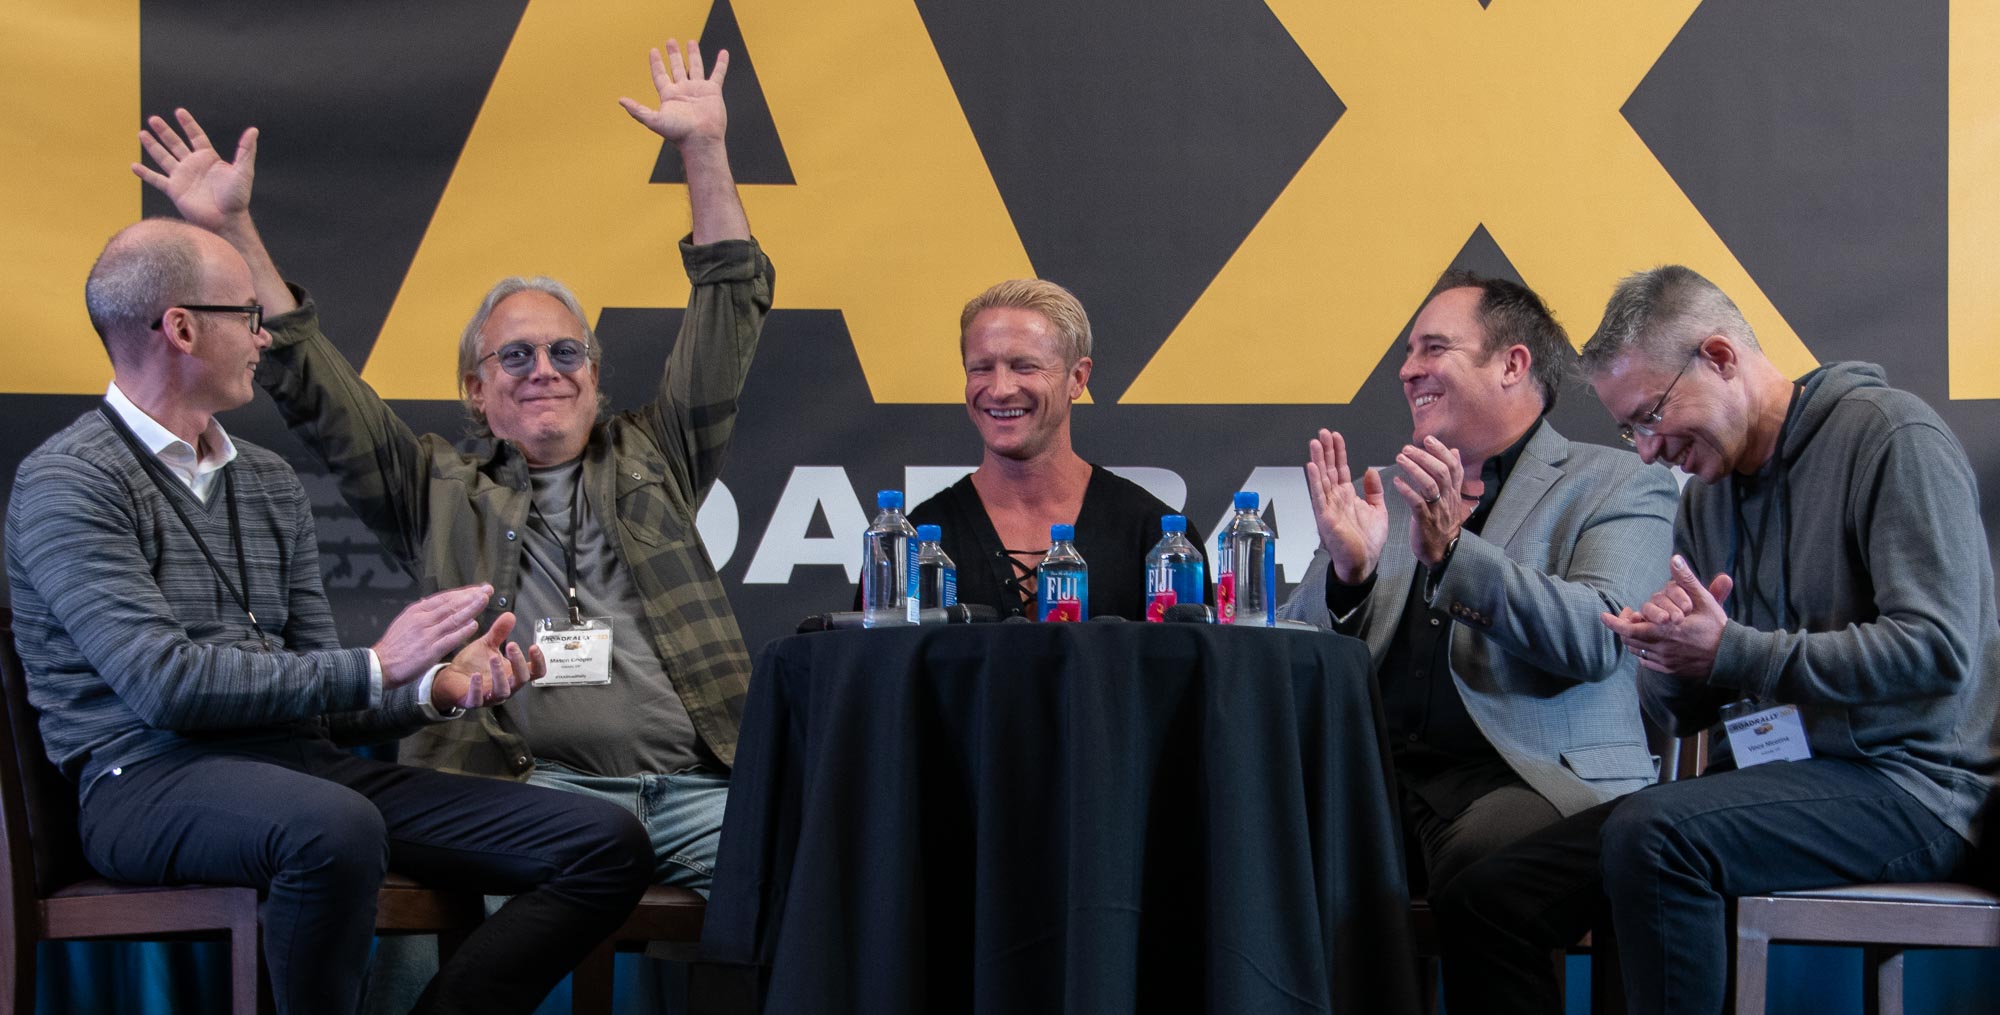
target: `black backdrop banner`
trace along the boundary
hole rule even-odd
[[[218,140],[262,128],[255,211],[279,265],[320,300],[328,333],[415,427],[455,433],[454,336],[487,285],[502,274],[550,273],[575,285],[606,342],[605,388],[621,406],[646,397],[665,358],[687,289],[672,244],[687,226],[678,161],[613,102],[648,92],[644,50],[674,35],[730,50],[731,145],[747,210],[780,280],[724,479],[703,508],[700,528],[753,646],[848,598],[874,490],[905,487],[916,501],[976,464],[980,448],[960,402],[956,308],[993,280],[1033,274],[1070,285],[1090,310],[1098,341],[1089,403],[1075,410],[1076,443],[1087,458],[1129,473],[1212,532],[1236,489],[1257,489],[1272,505],[1284,583],[1298,580],[1314,541],[1299,466],[1318,426],[1344,430],[1363,462],[1388,463],[1409,425],[1396,374],[1404,331],[1435,276],[1454,264],[1519,278],[1543,292],[1580,342],[1619,275],[1670,260],[1694,265],[1737,298],[1775,359],[1795,373],[1838,359],[1872,359],[1939,409],[1965,442],[1992,505],[2000,455],[1990,434],[2000,393],[2000,298],[1991,293],[2000,238],[2000,130],[2000,17],[1989,3],[1824,0],[1439,0],[1337,4],[1314,0],[1029,0],[976,6],[929,0],[784,0],[89,3],[37,6],[8,0],[0,68],[16,116],[0,145],[8,349],[0,375],[0,475],[99,396],[110,373],[81,310],[81,279],[105,236],[141,215],[172,211],[128,173],[142,116],[187,106]],[[224,423],[294,461],[317,505],[328,588],[349,639],[371,640],[412,591],[262,397]],[[1572,439],[1615,442],[1611,421],[1580,385],[1561,398],[1554,420]]]

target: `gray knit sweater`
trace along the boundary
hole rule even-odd
[[[243,610],[223,586],[166,500],[175,496],[234,583],[238,574],[222,483],[203,505],[182,486],[163,496],[108,421],[93,410],[44,443],[19,468],[6,518],[6,557],[13,595],[16,639],[50,757],[86,792],[101,774],[195,741],[211,744],[328,732],[340,737],[387,739],[424,722],[413,684],[387,693],[380,711],[343,715],[366,707],[370,673],[365,649],[338,649],[331,612],[323,590],[310,502],[289,466],[272,452],[239,440],[232,475],[248,571],[250,607],[275,645],[262,649]]]
[[[1717,485],[1687,484],[1677,527],[1676,544],[1702,578],[1729,570],[1736,583],[1711,682],[1704,686],[1641,670],[1649,710],[1684,733],[1715,721],[1719,704],[1743,696],[1799,705],[1813,755],[1871,763],[1967,839],[2000,771],[2000,621],[1996,621],[1995,586],[1973,472],[1962,446],[1935,412],[1914,395],[1889,387],[1879,366],[1836,362],[1808,374],[1774,458],[1755,476],[1732,475]]]

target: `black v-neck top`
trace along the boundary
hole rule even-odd
[[[1145,556],[1161,537],[1160,517],[1177,513],[1140,486],[1094,464],[1075,526],[1075,545],[1089,567],[1089,615],[1119,615],[1131,620],[1145,620]],[[969,474],[908,513],[912,525],[935,524],[942,529],[941,545],[957,567],[959,601],[994,607],[1003,618],[1014,615],[1034,616],[1034,599],[1023,594],[1019,579],[1031,575],[1047,548],[1046,539],[1036,546],[1004,548]],[[1207,547],[1192,520],[1186,534],[1208,560]],[[1033,551],[1009,556],[1007,549]],[[1214,577],[1205,562],[1205,581]]]

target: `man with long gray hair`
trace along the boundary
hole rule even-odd
[[[485,612],[514,611],[525,617],[517,637],[549,655],[545,683],[505,704],[426,728],[403,743],[404,760],[451,771],[525,781],[609,799],[642,818],[652,837],[659,882],[705,891],[710,881],[750,667],[747,652],[718,575],[695,531],[696,510],[720,471],[740,392],[771,297],[773,270],[751,235],[727,160],[722,86],[729,54],[718,52],[710,74],[693,42],[683,51],[672,42],[650,55],[657,105],[621,99],[625,112],[678,148],[686,170],[693,228],[679,248],[692,285],[688,307],[654,401],[608,417],[600,410],[600,349],[579,301],[547,278],[508,279],[489,291],[462,336],[457,377],[478,438],[462,449],[444,437],[412,433],[320,332],[313,303],[282,280],[250,221],[252,149],[226,164],[185,114],[186,141],[156,118],[146,149],[160,170],[142,175],[172,198],[183,215],[232,240],[251,267],[258,297],[271,313],[272,342],[257,372],[297,435],[328,464],[358,515],[425,591],[475,582],[492,586]]]
[[[1727,904],[1729,897],[1860,882],[1946,880],[1961,872],[2000,764],[1995,734],[2000,715],[2000,624],[1974,475],[1961,444],[1934,411],[1867,363],[1830,363],[1792,381],[1765,356],[1736,306],[1715,286],[1689,269],[1671,265],[1628,277],[1618,286],[1582,359],[1592,387],[1644,460],[1672,462],[1697,478],[1684,489],[1668,582],[1645,603],[1601,618],[1640,664],[1642,700],[1655,720],[1683,735],[1714,728],[1712,773],[1656,787],[1572,817],[1472,867],[1437,901],[1441,933],[1480,996],[1449,999],[1453,1011],[1560,1011],[1548,950],[1574,941],[1607,897],[1633,1012],[1723,1012],[1728,967]]]

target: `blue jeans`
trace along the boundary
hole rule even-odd
[[[589,776],[551,761],[538,761],[528,783],[585,794],[618,805],[637,817],[650,836],[656,861],[655,883],[691,888],[706,897],[711,883],[730,780],[726,774],[699,770],[669,775]]]
[[[1456,1015],[1486,1012],[1550,1013],[1562,1010],[1549,952],[1573,942],[1607,910],[1615,929],[1629,1010],[1639,1015],[1723,1012],[1728,969],[1727,899],[1738,896],[1864,882],[1949,880],[1970,856],[1968,843],[1883,774],[1859,762],[1827,758],[1766,764],[1652,787],[1571,816],[1474,864],[1432,899],[1444,954],[1446,1006]]]

